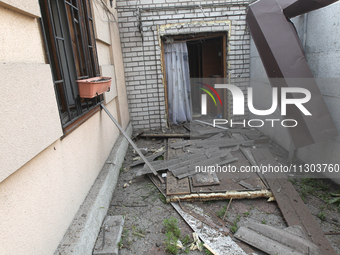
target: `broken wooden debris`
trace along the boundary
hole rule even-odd
[[[273,196],[273,195],[270,191],[266,190],[261,190],[259,191],[230,191],[218,193],[198,194],[183,195],[179,195],[167,197],[167,202],[189,201],[200,201],[219,200],[224,200],[233,198],[234,199],[246,199],[265,198],[269,198]]]
[[[238,133],[232,133],[231,136],[233,138],[236,140],[244,140],[242,141],[246,140],[243,136],[242,134]]]
[[[204,154],[204,150],[200,149],[198,152],[194,153],[185,153],[181,156],[179,156],[170,160],[151,162],[150,163],[153,167],[155,171],[168,170],[173,171],[171,172],[176,171],[183,170],[183,168],[188,167],[198,162],[202,162],[208,159],[206,155]],[[216,161],[212,161],[212,164],[220,163],[221,162],[222,164],[221,160],[217,159],[218,154],[219,156],[223,158],[229,154],[230,150],[225,150],[219,151],[221,150],[216,150],[212,155],[212,156],[211,160],[215,160]],[[148,166],[146,164],[143,169],[139,170],[136,174],[136,176],[139,176],[147,174],[151,172]],[[195,166],[192,167],[195,168]],[[175,176],[177,176],[176,173]]]
[[[200,148],[202,147],[207,149],[213,147],[225,148],[226,147],[231,147],[239,145],[246,146],[250,146],[254,145],[254,141],[253,140],[249,140],[245,141],[244,140],[228,139],[221,139],[217,141],[204,140],[196,143],[196,145],[199,149]]]
[[[214,152],[219,151],[219,148],[217,147],[211,147],[213,148],[209,148],[209,149],[205,151],[205,155],[209,158],[211,158],[211,156],[212,156]]]
[[[196,187],[206,186],[219,185],[220,183],[218,178],[215,172],[212,172],[208,171],[206,172],[200,172],[192,176],[192,185]]]
[[[137,138],[146,131],[141,131],[137,133],[132,135],[131,139],[133,140]]]
[[[340,235],[340,232],[326,232],[323,234],[328,235]]]
[[[211,214],[218,222],[221,222],[219,223],[223,226],[227,226],[226,225],[225,221],[224,221],[219,217],[211,210],[208,208],[205,209],[209,212],[207,213]]]
[[[215,252],[210,246],[205,243],[202,245],[214,255],[218,255],[219,254]]]
[[[195,121],[206,125],[211,126],[215,128],[217,128],[225,130],[229,130],[229,128],[228,127],[224,127],[222,126],[216,125],[203,121],[199,120],[195,120]]]
[[[198,226],[201,222],[189,214],[188,214],[181,209],[178,203],[170,203],[173,207],[184,220],[190,227],[193,231],[197,233],[201,240],[215,251],[219,255],[228,255],[232,254],[243,255],[247,255],[238,244],[237,245],[230,236],[231,235],[226,236],[222,234],[218,231],[214,229],[207,225],[204,225],[204,231]],[[164,186],[156,179],[154,175],[149,174],[148,176],[152,182],[165,197],[165,193],[161,186]]]
[[[307,234],[310,240],[320,248],[322,254],[332,255],[336,255],[336,253],[331,245],[324,235],[322,230],[309,210],[291,183],[290,183],[285,174],[281,173],[276,173],[272,176],[264,175],[285,220],[289,226],[300,225]],[[258,165],[266,166],[270,165],[273,166],[277,166],[278,164],[268,149],[251,149],[252,153]]]
[[[156,153],[146,157],[146,159],[150,162],[161,156],[165,153],[165,150],[162,151],[157,153]],[[131,164],[131,166],[135,166],[141,164],[145,163],[144,162],[141,158],[140,160],[136,161],[135,162]]]
[[[199,172],[196,168],[198,163],[199,165],[199,167],[203,167],[212,166],[218,164],[219,166],[223,166],[224,165],[238,160],[238,158],[234,157],[228,159],[220,160],[222,159],[218,156],[219,157],[213,157],[209,159],[203,160],[205,161],[200,161],[195,163],[191,163],[191,164],[186,166],[172,171],[172,172],[177,178],[181,179],[190,175],[193,175],[198,173]]]
[[[180,207],[178,203],[171,203],[172,206],[187,223],[191,228],[192,230],[196,232],[202,241],[207,244],[219,255],[231,255],[229,254],[245,255],[247,254],[233,241],[230,235],[226,236],[222,234],[218,231],[208,225],[204,225],[204,229],[199,228],[201,222],[191,215],[183,211]]]
[[[140,151],[133,141],[131,139],[117,121],[108,110],[104,105],[103,102],[100,106],[107,114],[117,127],[124,136],[132,146],[138,153],[143,160],[150,169],[154,175],[156,175],[163,184],[164,182],[164,181],[161,176],[160,177],[156,171],[155,171],[150,163],[144,156]]]
[[[255,160],[251,152],[250,148],[245,148],[241,147],[239,148],[240,150],[252,166],[256,166],[257,165]]]
[[[223,133],[219,133],[217,134],[212,136],[206,139],[207,140],[217,140],[223,137],[225,135]]]
[[[321,255],[320,249],[313,243],[297,235],[293,234],[289,231],[282,230],[271,226],[250,222],[244,226],[240,227],[236,233],[235,232],[235,237],[265,252],[269,254],[288,255],[301,255],[305,254],[316,255]]]
[[[240,145],[239,144],[237,145],[233,148],[230,150],[234,152],[239,150],[240,149]]]
[[[201,135],[209,135],[221,133],[221,132],[225,133],[229,130],[214,129],[212,128],[208,128],[206,129],[202,129],[197,132]]]
[[[198,131],[200,133],[198,134],[205,135],[209,135],[218,133],[223,132],[223,133],[227,132],[230,133],[242,133],[247,132],[250,130],[248,129],[235,129],[221,130],[210,128],[205,128],[207,129],[202,129]]]
[[[179,156],[170,160],[164,160],[160,161],[152,162],[151,163],[155,171],[158,171],[165,170],[170,166],[173,164],[180,162],[186,161],[201,156],[202,151],[194,154],[190,153],[187,152],[181,156]],[[143,168],[136,173],[136,176],[139,176],[147,174],[152,173],[150,169],[146,164]]]
[[[252,166],[257,166],[256,160],[255,160],[253,156],[250,148],[246,148],[240,147],[240,150]],[[259,176],[263,183],[267,188],[269,188],[268,184],[265,178],[261,172],[260,171],[256,171],[257,175]]]
[[[167,173],[166,184],[166,195],[179,195],[190,194],[190,186],[188,178],[182,179],[180,180],[173,176],[174,175],[170,172]]]
[[[184,134],[143,134],[139,136],[145,138],[156,138],[160,139],[173,138],[187,138],[196,139],[208,137],[210,136],[202,135]]]
[[[224,221],[226,217],[230,206],[233,199],[234,198],[230,198],[227,208],[223,217],[223,221]]]
[[[180,201],[179,200],[179,204],[182,210],[187,213],[194,217],[195,218],[206,224],[214,229],[227,236],[229,234],[229,230],[224,226],[220,226],[214,223],[213,221],[209,220],[203,216],[196,213],[188,209],[183,206],[182,205]]]
[[[169,143],[170,148],[175,149],[184,148],[182,147],[188,146],[194,143],[195,142],[193,142],[190,140],[186,140],[182,141],[173,143]]]
[[[178,169],[182,169],[184,167],[188,166],[188,165],[197,163],[202,161],[206,159],[207,158],[206,155],[200,153],[196,153],[192,155],[194,156],[188,156],[187,159],[179,160],[181,161],[174,164],[168,165],[167,169],[172,172],[174,172],[178,170]]]
[[[258,132],[259,131],[253,130],[249,130],[243,134],[250,140],[255,140],[261,137],[263,135]]]
[[[240,185],[248,189],[249,190],[254,190],[255,188],[251,185],[241,180],[239,183]]]

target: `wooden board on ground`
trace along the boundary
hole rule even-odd
[[[169,171],[167,172],[166,185],[166,194],[167,196],[172,195],[181,195],[190,194],[190,187],[189,180],[188,178],[184,178],[180,180],[178,178],[174,177],[172,173]],[[166,159],[169,160],[176,157],[180,156],[186,153],[187,152],[184,152],[182,148],[178,149],[173,149],[171,148],[171,144],[173,144],[178,143],[182,141],[182,139],[168,139],[168,146],[167,155]]]
[[[177,149],[172,149],[171,146],[172,144],[181,142],[184,139],[169,138],[168,141],[168,142],[167,158],[166,159],[168,160],[182,155],[186,152],[181,148]]]
[[[218,178],[215,172],[211,172],[207,171],[208,172],[201,172],[197,174],[195,174],[192,178],[192,184],[194,187],[201,186],[206,186],[219,185],[220,183]]]
[[[164,151],[159,152],[146,157],[146,158],[151,164],[151,160],[152,161],[161,156],[165,153],[165,149]],[[139,159],[141,160],[138,160],[132,163],[131,166],[135,166],[140,164],[144,164],[145,162],[144,163],[143,159]]]
[[[216,192],[237,191],[250,191],[249,189],[241,185],[240,180],[252,186],[256,190],[263,190],[267,189],[265,184],[262,181],[257,174],[253,172],[245,173],[226,171],[225,172],[221,171],[216,171],[217,176],[220,182],[220,185],[211,186],[197,187],[191,186],[191,193],[200,193],[200,194]],[[249,165],[249,164],[243,154],[240,151],[230,152],[230,156],[239,158],[237,161],[230,163],[230,169],[234,168],[239,169],[242,167]]]
[[[332,255],[336,255],[336,253],[327,239],[319,225],[293,186],[289,181],[284,174],[276,173],[275,176],[265,176],[278,205],[286,221],[289,226],[297,225],[301,226],[308,236],[311,241],[320,248],[322,254]],[[258,165],[267,166],[269,165],[274,166],[278,165],[276,161],[268,149],[252,149],[252,153]]]
[[[313,243],[301,237],[293,232],[295,229],[291,227],[282,230],[274,227],[262,224],[251,222],[245,224],[245,226],[240,227],[236,233],[235,232],[235,237],[265,252],[269,254],[282,254],[299,255],[297,254],[321,255],[319,248]]]
[[[246,182],[254,188],[251,190],[263,190],[267,188],[265,186],[259,177],[254,173],[240,174],[242,173],[225,173],[217,172],[216,174],[219,180],[220,184],[218,185],[210,186],[206,186],[196,187],[192,185],[191,189],[192,193],[205,193],[233,191],[245,191],[249,190],[249,189],[243,186],[238,182],[242,181]]]
[[[166,195],[181,195],[190,194],[190,187],[189,180],[190,179],[186,178],[179,180],[178,178],[174,177],[172,173],[168,171],[167,173],[166,184]]]

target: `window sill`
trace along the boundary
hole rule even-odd
[[[100,104],[99,104],[89,111],[80,117],[72,123],[63,129],[63,133],[64,133],[62,137],[61,136],[61,140],[63,139],[70,134],[75,130],[89,119],[98,112],[100,111]]]

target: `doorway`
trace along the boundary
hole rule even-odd
[[[193,116],[199,115],[201,112],[201,95],[205,93],[207,90],[212,93],[212,97],[207,96],[207,112],[210,118],[222,118],[227,119],[227,92],[223,89],[211,89],[216,84],[224,84],[227,71],[226,59],[227,51],[227,33],[211,33],[209,34],[185,35],[164,38],[163,43],[181,43],[185,42],[187,49],[191,88],[188,93],[190,98],[192,108]],[[168,81],[166,82],[167,91],[172,91],[171,87],[175,85]],[[171,76],[172,70],[166,67],[166,77]],[[173,109],[167,109],[167,111],[171,113]],[[171,103],[167,105],[171,108]],[[214,93],[217,92],[218,96]]]

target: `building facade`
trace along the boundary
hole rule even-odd
[[[124,71],[117,18],[114,1],[86,1],[82,0],[64,1],[33,0],[25,1],[2,0],[0,4],[0,65],[2,97],[0,119],[0,155],[1,160],[0,177],[0,240],[1,254],[53,254],[104,165],[119,135],[119,131],[110,119],[100,108],[100,103],[104,103],[125,130],[129,130],[129,116],[126,93]],[[110,92],[96,98],[86,100],[79,98],[75,79],[97,76],[113,77]],[[110,170],[116,176],[119,172],[120,165]]]
[[[206,70],[215,66],[217,71],[212,70],[206,73],[195,71],[193,66],[191,69],[191,78],[206,78],[217,76],[225,79],[229,83],[235,84],[246,93],[246,89],[249,85],[249,60],[250,56],[249,43],[250,37],[246,25],[245,17],[249,1],[197,1],[175,0],[142,0],[140,1],[117,1],[117,8],[119,20],[129,106],[131,119],[134,129],[157,129],[166,127],[168,123],[168,111],[166,75],[164,69],[164,45],[168,42],[187,41],[189,53],[189,62],[195,63],[199,61],[202,70]],[[232,103],[226,94],[225,98],[226,106],[224,118],[232,118]],[[216,53],[208,50],[216,46],[220,47]],[[193,44],[201,44],[199,50],[195,49]],[[248,112],[246,111],[244,116],[238,116],[238,118],[247,118]],[[201,59],[197,59],[197,55],[201,55]],[[215,58],[211,57],[215,54]]]

